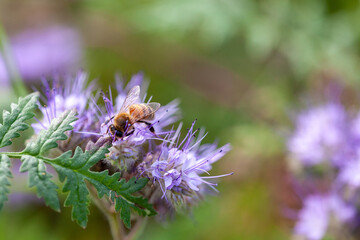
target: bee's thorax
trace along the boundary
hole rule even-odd
[[[126,126],[130,125],[132,124],[132,120],[131,116],[127,113],[120,113],[114,117],[113,124],[117,130],[121,131],[125,131]]]

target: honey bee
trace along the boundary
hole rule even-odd
[[[155,102],[147,103],[136,103],[139,97],[140,91],[140,86],[134,86],[128,93],[121,108],[119,112],[107,121],[106,124],[113,119],[113,122],[108,128],[107,132],[111,131],[110,132],[114,138],[122,138],[131,135],[135,130],[134,123],[143,123],[149,126],[149,129],[153,134],[155,131],[152,125],[149,121],[153,120],[156,111],[160,108],[160,104]]]

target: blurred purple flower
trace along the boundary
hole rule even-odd
[[[29,205],[35,205],[33,204],[41,205],[45,205],[44,200],[39,198],[32,192],[25,191],[25,189],[19,189],[19,186],[26,186],[26,184],[28,180],[28,174],[20,171],[21,162],[20,159],[15,159],[12,163],[11,171],[13,175],[12,184],[14,186],[18,186],[14,188],[14,189],[9,195],[9,199],[6,204],[7,204],[7,207],[13,208],[15,209],[28,206]],[[56,174],[55,170],[51,167],[47,166],[47,171],[52,175],[56,175]]]
[[[4,63],[0,52],[0,85],[3,89],[3,87],[8,87],[10,86],[10,82],[7,75],[6,67]]]
[[[329,103],[329,104],[311,109],[300,113],[296,121],[296,130],[288,142],[288,148],[292,156],[297,160],[301,161],[304,165],[309,166],[317,164],[326,161],[336,165],[341,164],[342,159],[337,155],[344,151],[345,147],[348,143],[349,136],[348,133],[348,122],[347,115],[343,107],[339,104],[333,103]]]
[[[8,205],[6,206],[12,208],[16,209],[24,207],[31,205],[45,205],[43,199],[38,198],[37,196],[32,193],[26,192],[11,192],[9,195],[9,199],[6,204]],[[25,183],[22,185],[26,185],[26,183]]]
[[[307,239],[314,240],[321,239],[325,236],[327,232],[332,235],[342,234],[337,229],[344,229],[351,230],[355,225],[355,215],[358,215],[357,206],[357,196],[360,185],[360,114],[355,118],[339,103],[331,102],[322,106],[312,108],[299,114],[296,123],[296,128],[294,133],[287,143],[291,158],[297,160],[303,167],[300,176],[302,179],[304,190],[310,190],[313,192],[331,192],[326,195],[315,194],[309,195],[304,201],[304,207],[299,213],[299,218],[294,230],[296,234],[304,236]],[[322,163],[330,163],[321,166],[321,168],[313,165]]]
[[[22,77],[27,80],[35,80],[45,75],[51,75],[55,73],[68,73],[78,68],[82,57],[82,49],[80,37],[74,29],[62,26],[56,26],[46,29],[37,29],[27,30],[15,36],[10,40],[11,50],[17,67]],[[2,57],[0,54],[0,81],[1,83],[9,81],[9,76]]]
[[[322,239],[325,235],[330,221],[333,217],[341,223],[345,223],[345,222],[350,220],[354,217],[356,212],[356,208],[352,206],[345,203],[340,197],[335,194],[331,194],[329,195],[311,195],[307,197],[304,201],[304,206],[300,211],[298,215],[299,219],[295,226],[295,233],[299,235],[304,236],[310,240],[317,240]]]
[[[359,156],[358,158],[352,159],[353,160],[347,162],[340,170],[339,174],[338,175],[338,179],[341,183],[348,184],[349,186],[357,188],[360,187],[360,161]]]

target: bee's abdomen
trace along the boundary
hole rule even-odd
[[[154,112],[152,108],[145,104],[135,104],[131,106],[130,105],[129,112],[130,110],[130,115],[136,119],[141,119],[150,120],[154,118]]]

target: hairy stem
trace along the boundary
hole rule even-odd
[[[137,221],[133,228],[132,228],[128,234],[124,239],[125,240],[134,240],[138,239],[141,234],[144,230],[147,223],[147,217],[141,218],[140,216]]]
[[[98,208],[106,217],[108,221],[112,236],[113,240],[136,240],[140,236],[144,229],[146,225],[147,221],[147,217],[142,218],[138,218],[138,219],[127,235],[124,227],[122,222],[119,217],[119,214],[115,212],[114,206],[104,199],[98,199],[97,193],[95,189],[91,184],[87,183],[88,189],[90,189],[90,195],[93,201]]]
[[[108,213],[106,216],[109,223],[110,228],[113,240],[123,240],[127,239],[125,237],[124,228],[120,219],[119,218],[117,213],[116,212],[114,213]]]
[[[14,159],[18,158],[20,159],[22,155],[21,153],[15,152],[0,152],[2,154],[6,155],[10,158],[16,158]]]
[[[121,221],[118,216],[118,215],[113,208],[107,201],[103,199],[99,199],[97,195],[97,192],[91,184],[87,183],[88,189],[90,189],[90,195],[93,201],[100,211],[106,216],[111,232],[113,240],[125,240],[125,230]]]

